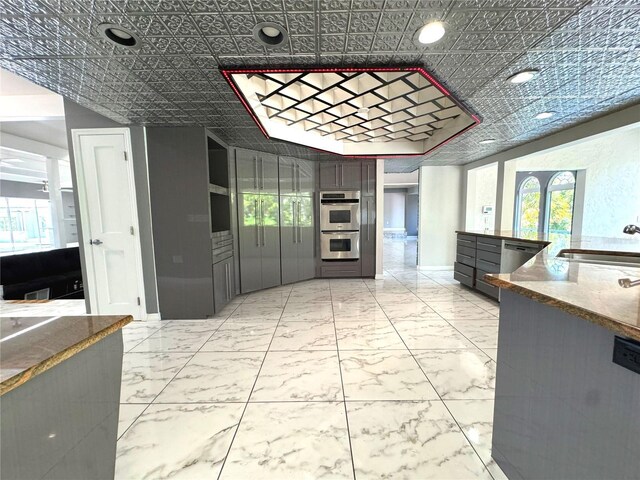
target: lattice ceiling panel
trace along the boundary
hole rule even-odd
[[[430,151],[478,124],[480,120],[463,106],[424,69],[417,68],[339,69],[222,70],[224,75],[266,137],[290,142],[341,155],[356,156],[380,155],[391,156],[420,155]]]

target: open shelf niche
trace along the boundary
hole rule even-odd
[[[228,152],[227,149],[208,136],[207,138],[209,185],[210,210],[211,222],[211,229],[212,233],[230,231],[231,227],[229,185]]]

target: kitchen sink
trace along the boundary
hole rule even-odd
[[[614,253],[610,254],[606,253],[594,253],[572,252],[567,252],[561,251],[557,256],[561,258],[566,258],[586,263],[613,265],[628,266],[636,266],[640,267],[640,256],[636,256]]]

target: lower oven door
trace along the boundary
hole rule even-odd
[[[359,259],[360,236],[360,232],[321,232],[321,255],[323,260],[350,259]]]

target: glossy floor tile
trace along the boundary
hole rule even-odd
[[[455,479],[506,479],[490,455],[499,304],[457,284],[449,272],[422,272],[415,269],[415,240],[385,240],[385,273],[382,279],[317,279],[239,296],[212,320],[136,322],[122,329],[125,344],[116,479],[328,479],[332,478]]]

